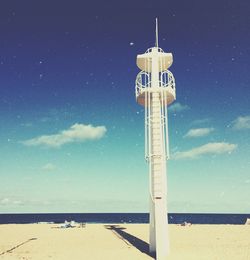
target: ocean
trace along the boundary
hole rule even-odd
[[[74,220],[75,222],[94,223],[149,223],[149,213],[48,213],[43,214],[39,213],[40,214],[0,214],[0,224],[7,224],[14,223],[18,224],[35,223],[41,222],[52,223],[62,223],[66,220],[69,221]],[[170,224],[179,224],[185,222],[185,221],[194,224],[234,224],[241,225],[245,223],[247,218],[250,218],[250,214],[208,214],[174,213],[168,214],[168,219]]]

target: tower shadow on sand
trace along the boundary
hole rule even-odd
[[[122,227],[118,225],[105,225],[105,228],[112,231],[115,234],[122,240],[127,244],[133,246],[143,253],[154,258],[155,258],[155,254],[149,252],[149,244],[146,242],[124,231],[127,228]]]

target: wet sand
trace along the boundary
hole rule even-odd
[[[83,228],[70,228],[64,229],[54,224],[10,224],[6,225],[0,225],[0,259],[29,259],[40,260],[44,259],[63,260],[76,260],[80,259],[97,260],[125,260],[155,259],[148,253],[148,224],[119,224],[115,225],[93,224],[88,224]],[[173,260],[246,260],[250,259],[250,226],[238,225],[200,225],[184,226],[170,225],[170,248],[171,252],[168,259]]]

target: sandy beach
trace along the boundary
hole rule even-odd
[[[65,260],[72,259],[84,259],[95,260],[112,259],[127,260],[134,259],[138,260],[142,259],[155,259],[148,252],[148,224],[88,224],[83,228],[58,228],[59,225],[51,224],[9,224],[7,225],[0,225],[0,259],[32,259],[36,260],[47,259]],[[169,259],[188,260],[200,260],[204,259],[215,260],[245,260],[250,259],[250,226],[238,225],[200,225],[184,226],[170,225],[171,252]]]

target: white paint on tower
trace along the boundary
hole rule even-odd
[[[139,104],[145,107],[145,157],[149,165],[149,173],[150,185],[149,189],[150,197],[150,252],[156,253],[156,259],[161,260],[166,259],[169,254],[169,241],[168,232],[167,209],[167,180],[166,176],[167,168],[166,162],[169,157],[168,123],[167,112],[167,107],[176,99],[175,82],[173,75],[168,69],[172,64],[173,60],[171,53],[165,53],[162,49],[158,47],[158,24],[156,18],[156,46],[147,50],[144,54],[137,55],[137,65],[141,70],[136,79],[136,99]]]

